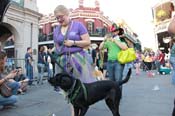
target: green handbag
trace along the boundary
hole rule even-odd
[[[136,54],[134,48],[129,48],[126,50],[122,50],[118,53],[117,58],[117,60],[120,62],[118,63],[124,64],[134,61],[136,58]]]

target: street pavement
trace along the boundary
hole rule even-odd
[[[140,76],[135,75],[133,69],[133,73],[131,78],[128,83],[123,86],[123,96],[121,100],[120,107],[120,112],[121,116],[173,116],[171,115],[173,108],[173,101],[175,97],[175,87],[171,83],[171,75],[157,75],[157,74],[153,77],[148,77],[146,73],[147,72],[142,72]],[[18,95],[19,97],[19,101],[16,105],[16,108],[9,109],[0,111],[0,116],[71,116],[71,108],[70,106],[64,98],[64,96],[53,90],[53,87],[48,84],[46,80],[43,85],[37,85],[29,87],[28,92],[24,95]],[[112,116],[112,114],[108,108],[103,100],[91,106],[87,112],[86,116]]]

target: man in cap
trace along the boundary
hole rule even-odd
[[[111,39],[103,39],[106,41],[104,41],[100,44],[99,49],[108,49],[108,53],[107,70],[109,79],[117,82],[122,80],[122,74],[124,67],[124,65],[119,63],[117,59],[117,57],[118,53],[122,50],[126,50],[128,48],[126,44],[127,43],[125,43],[120,40],[119,33],[120,31],[119,30],[120,28],[116,25],[118,24],[113,23],[110,30],[112,34],[112,35]]]

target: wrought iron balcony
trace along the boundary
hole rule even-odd
[[[9,40],[5,42],[5,46],[10,46],[14,45],[14,41],[13,40]]]
[[[39,36],[39,42],[48,41],[53,40],[53,33],[47,34],[49,35],[43,34],[40,33]]]

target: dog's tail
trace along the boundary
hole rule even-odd
[[[130,68],[127,74],[127,75],[124,80],[120,81],[119,84],[119,85],[123,85],[123,84],[127,83],[131,76],[132,70],[131,68]]]

